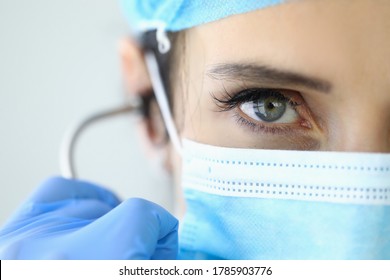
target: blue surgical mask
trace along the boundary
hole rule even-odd
[[[206,145],[184,140],[182,153],[183,159],[182,185],[184,189],[187,206],[187,211],[180,231],[180,256],[184,259],[390,259],[390,154],[264,150],[225,148]]]

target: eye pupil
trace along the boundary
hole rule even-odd
[[[275,107],[275,105],[271,102],[270,102],[267,104],[267,108],[270,110],[274,109]]]
[[[276,121],[281,118],[284,114],[286,110],[287,106],[287,101],[281,100],[280,101],[277,97],[271,96],[272,97],[260,98],[254,102],[253,103],[253,108],[256,115],[262,120],[268,122],[272,122]]]

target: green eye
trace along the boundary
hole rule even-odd
[[[291,123],[296,122],[299,117],[298,113],[295,109],[295,104],[292,104],[291,100],[280,93],[276,92],[259,92],[255,95],[252,94],[251,101],[242,102],[240,106],[241,111],[249,117],[257,121],[269,123]]]
[[[282,117],[286,111],[287,105],[288,105],[288,101],[284,100],[279,100],[281,99],[274,96],[270,96],[265,98],[260,98],[257,100],[253,102],[253,108],[254,112],[258,118],[259,117],[262,121],[268,122],[272,122],[276,121]]]

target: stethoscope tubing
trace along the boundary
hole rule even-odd
[[[134,100],[125,104],[112,108],[93,113],[94,114],[89,115],[71,127],[65,134],[60,147],[60,172],[63,177],[71,179],[76,179],[78,176],[76,169],[75,162],[75,154],[76,146],[81,134],[89,127],[93,124],[105,119],[116,116],[140,111],[141,102]]]

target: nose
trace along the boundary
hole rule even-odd
[[[344,112],[338,115],[338,117],[329,128],[329,137],[327,150],[336,151],[367,152],[390,153],[390,114],[389,110],[381,109],[381,107],[368,104],[364,104],[364,106],[356,107],[351,110],[344,110]]]

